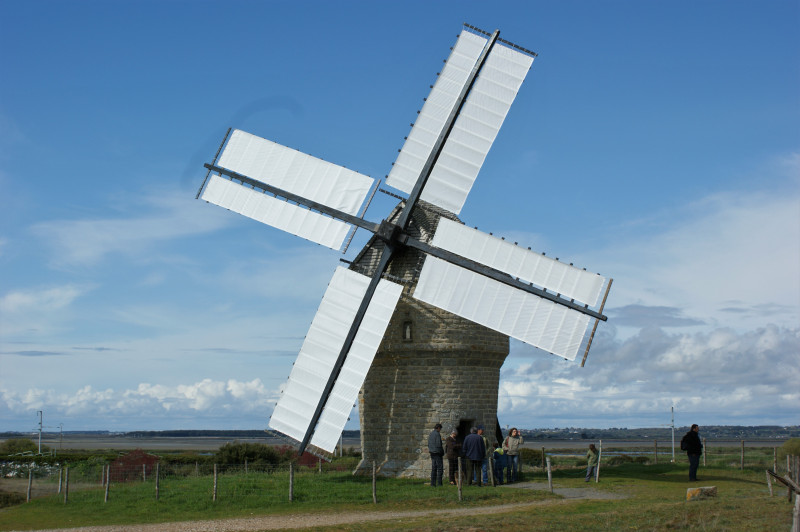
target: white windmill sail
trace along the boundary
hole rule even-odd
[[[432,243],[435,246],[495,269],[563,296],[569,299],[574,299],[590,306],[596,305],[606,279],[601,276],[520,247],[512,243],[446,218],[440,218]]]
[[[368,277],[342,267],[338,267],[324,295],[293,368],[287,384],[269,421],[269,427],[299,441],[303,439],[354,318],[370,281]],[[331,453],[336,445],[386,329],[402,290],[402,286],[385,280],[380,280],[349,353],[322,412],[310,443]]]
[[[212,174],[201,197],[208,202],[238,213],[250,218],[333,249],[340,249],[350,228],[349,224],[331,218],[265,194],[261,192]]]
[[[239,130],[234,130],[227,142],[218,162],[217,166],[355,216],[375,180],[359,173],[273,142]],[[202,193],[202,199],[290,233],[334,249],[340,249],[351,226],[345,223],[262,193],[251,188],[218,176],[212,176]]]
[[[370,177],[240,130],[234,130],[216,165],[347,213],[355,215],[365,198],[374,181]]]
[[[584,314],[522,290],[514,288],[479,274],[431,256],[427,256],[413,295],[417,299],[567,359],[574,361],[592,318]]]
[[[459,213],[490,148],[533,61],[531,56],[496,42],[474,84],[424,188],[420,198],[455,213]],[[458,97],[488,40],[465,29],[460,35],[446,64],[432,89],[387,178],[387,184],[407,193],[411,192]]]

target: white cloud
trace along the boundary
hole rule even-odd
[[[124,430],[130,430],[143,424],[147,427],[157,425],[168,429],[175,419],[229,416],[232,424],[239,422],[242,416],[252,419],[256,417],[268,417],[277,398],[277,391],[269,391],[258,378],[245,382],[235,380],[219,381],[207,378],[195,383],[169,386],[160,384],[140,383],[135,389],[119,390],[110,389],[97,390],[88,384],[71,393],[58,392],[54,390],[32,389],[22,392],[3,390],[0,394],[0,412],[9,411],[19,415],[24,412],[33,413],[44,409],[49,419],[78,418],[88,425],[80,428],[110,428],[105,426],[93,426],[92,420],[116,417]],[[204,425],[201,420],[196,426]]]
[[[609,299],[609,309],[628,305],[659,306],[676,309],[685,319],[700,319],[710,326],[759,327],[771,323],[792,327],[800,321],[800,192],[793,186],[787,189],[770,192],[722,193],[702,199],[680,211],[663,214],[670,220],[668,229],[663,232],[629,240],[596,252],[600,258],[598,268],[612,273],[615,280]]]
[[[68,285],[26,290],[18,290],[7,293],[0,298],[0,330],[4,336],[14,334],[23,331],[31,331],[35,330],[41,332],[52,329],[66,317],[65,313],[76,300],[87,292],[89,288]]]
[[[743,420],[743,424],[797,423],[797,406],[800,402],[800,392],[793,392],[800,377],[797,355],[800,350],[800,328],[786,329],[773,326],[738,333],[730,329],[715,329],[707,332],[668,334],[658,329],[645,329],[625,340],[615,340],[609,333],[598,339],[585,368],[516,344],[503,370],[500,394],[500,417],[504,419],[525,419],[523,426],[549,426],[541,417],[575,420],[583,416],[584,426],[624,426],[627,419],[639,418],[639,425],[648,425],[647,420],[667,412],[672,405],[685,416],[702,417],[704,424],[735,424],[737,419]]]
[[[38,313],[61,309],[72,303],[83,291],[73,286],[64,286],[35,290],[10,292],[0,298],[0,312],[4,313],[29,312],[34,312]]]
[[[132,217],[102,218],[75,220],[56,220],[38,223],[31,228],[32,232],[49,246],[53,254],[52,262],[59,267],[93,265],[112,253],[139,259],[148,256],[157,246],[176,239],[215,230],[231,222],[221,209],[207,209],[205,204],[192,198],[182,191],[153,191],[149,197],[137,198],[139,205],[134,205],[137,215]]]

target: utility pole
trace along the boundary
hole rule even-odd
[[[675,460],[675,436],[674,413],[674,404],[671,408],[671,421],[672,443],[672,460],[671,460],[674,464]]]
[[[59,423],[60,431],[60,438],[59,449],[63,449],[63,423]]]
[[[43,411],[39,410],[41,411],[38,411],[39,419],[38,441],[38,454],[41,454],[41,440],[42,436],[43,420]]]

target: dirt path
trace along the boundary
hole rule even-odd
[[[294,530],[313,527],[345,525],[355,523],[388,521],[395,522],[399,519],[415,519],[430,516],[441,516],[474,514],[475,506],[449,509],[393,511],[381,511],[350,513],[294,514],[287,515],[203,521],[193,521],[139,525],[99,526],[64,529],[55,529],[63,532],[67,530],[77,532],[240,532],[272,530]],[[481,514],[498,514],[542,506],[564,504],[570,499],[616,499],[624,496],[602,492],[587,486],[587,488],[567,488],[555,489],[554,493],[563,496],[563,500],[550,500],[479,507]],[[547,483],[520,483],[506,489],[525,489],[548,490]]]

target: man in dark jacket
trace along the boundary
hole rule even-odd
[[[442,486],[443,468],[443,460],[444,450],[442,445],[442,441],[440,433],[442,427],[441,423],[437,423],[428,438],[428,448],[431,458],[431,486]]]
[[[697,424],[693,424],[690,431],[681,439],[681,449],[686,451],[689,461],[690,466],[689,471],[689,481],[698,481],[696,474],[699,464],[699,460],[702,453],[703,446],[699,436],[699,428]]]
[[[483,440],[477,433],[477,427],[472,427],[469,435],[463,440],[462,449],[468,461],[467,475],[468,481],[468,485],[472,484],[474,476],[477,476],[477,485],[482,488],[481,464],[486,452]]]

